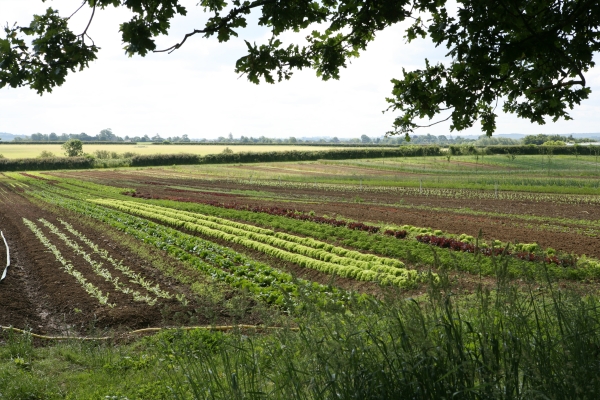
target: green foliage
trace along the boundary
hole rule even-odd
[[[193,339],[182,334],[180,341],[163,345],[161,351],[170,355],[162,375],[179,398],[201,398],[208,391],[214,399],[247,398],[261,392],[266,398],[299,399],[441,399],[455,397],[468,400],[538,398],[568,399],[572,398],[593,399],[600,395],[600,380],[596,378],[597,350],[600,346],[599,325],[600,310],[596,298],[582,299],[571,293],[564,295],[545,288],[540,292],[527,291],[523,293],[504,284],[500,277],[499,290],[492,292],[479,288],[473,296],[457,298],[455,294],[435,286],[423,301],[399,300],[374,301],[355,313],[309,316],[301,322],[300,333],[283,330],[272,336],[232,336],[219,352],[196,347]]]
[[[555,141],[548,141],[543,143],[543,146],[566,146],[566,143],[563,141],[557,140],[553,140]]]
[[[533,155],[541,154],[544,150],[541,146],[531,145],[507,146],[489,146],[484,149],[489,154],[510,154]],[[598,146],[566,146],[564,142],[560,142],[563,144],[550,144],[546,146],[557,146],[553,149],[553,153],[557,155],[595,155],[595,152],[599,150]]]
[[[252,153],[254,152],[223,152],[219,154],[200,156],[191,154],[153,155],[143,155],[134,156],[131,160],[131,166],[155,166],[187,164],[255,163],[264,162],[306,161],[324,159],[328,160],[374,158],[385,157],[401,157],[436,156],[441,154],[439,146],[404,146],[396,149],[387,148],[379,149],[372,148],[364,149],[351,149],[316,151],[293,151]]]
[[[576,141],[572,136],[567,137],[563,135],[557,135],[559,134],[551,135],[539,134],[537,135],[529,135],[525,136],[522,140],[523,144],[528,145],[530,144],[541,145],[549,141],[559,141],[564,142],[568,139],[570,141]]]
[[[63,143],[61,147],[62,147],[67,157],[78,157],[83,156],[83,143],[78,139],[71,139],[64,143]]]
[[[28,171],[68,169],[86,169],[93,168],[94,164],[94,160],[84,157],[57,157],[53,158],[40,158],[18,159],[0,159],[0,171]]]
[[[51,92],[54,87],[62,85],[69,71],[81,70],[89,65],[89,62],[95,60],[98,49],[94,44],[89,45],[85,43],[86,34],[77,35],[72,32],[68,25],[68,18],[61,17],[56,10],[49,7],[44,15],[34,15],[33,20],[29,26],[6,26],[4,30],[6,38],[0,40],[0,88],[8,86],[15,88],[21,86],[29,86],[39,94],[46,92]],[[31,49],[22,34],[32,37]]]
[[[535,276],[539,279],[549,273],[554,276],[569,279],[584,279],[600,277],[600,269],[593,267],[587,268],[587,264],[582,264],[575,268],[564,268],[553,264],[547,265],[502,256],[494,257],[485,257],[478,254],[463,252],[456,252],[442,248],[432,249],[429,245],[413,240],[399,240],[390,236],[373,235],[366,232],[351,230],[344,227],[334,227],[307,221],[300,221],[284,217],[246,211],[219,208],[195,203],[183,203],[165,200],[150,200],[151,203],[183,210],[247,221],[262,226],[286,231],[324,241],[335,241],[351,248],[372,252],[390,258],[397,258],[413,264],[428,265],[437,265],[442,268],[465,271],[477,274],[494,275],[499,264],[504,263],[510,276]],[[412,234],[433,234],[433,229],[414,227],[406,225],[400,228],[408,231]],[[477,242],[472,236],[459,236],[459,240],[471,243]],[[536,252],[540,250],[537,244],[522,250],[532,252]],[[489,245],[480,241],[478,246],[485,247]]]
[[[395,79],[389,108],[402,112],[394,121],[394,133],[408,134],[418,127],[415,121],[420,118],[433,119],[444,110],[450,110],[451,130],[464,130],[481,120],[482,131],[489,135],[496,130],[496,101],[505,99],[502,110],[540,124],[547,120],[570,119],[568,111],[588,98],[590,91],[584,75],[594,66],[594,55],[600,49],[598,28],[600,17],[595,0],[537,0],[524,3],[516,2],[500,5],[480,0],[459,3],[455,9],[442,1],[378,0],[365,5],[360,2],[332,1],[273,2],[260,0],[226,2],[206,0],[199,3],[205,13],[204,23],[167,49],[157,49],[155,40],[158,36],[167,35],[174,19],[188,14],[179,0],[160,1],[148,0],[126,1],[100,0],[87,2],[92,19],[98,9],[113,6],[128,9],[131,19],[120,24],[121,39],[128,55],[146,55],[150,52],[164,52],[177,50],[194,35],[199,34],[206,38],[215,37],[221,42],[230,41],[253,20],[273,34],[271,38],[260,44],[245,41],[247,54],[237,60],[235,70],[253,83],[289,80],[294,71],[312,67],[322,79],[339,79],[340,71],[386,28],[409,20],[404,36],[410,41],[428,36],[435,45],[448,48],[451,62],[432,65],[426,59],[424,69],[404,71],[402,79]],[[5,27],[5,38],[0,40],[0,86],[29,86],[40,94],[62,84],[68,72],[87,67],[96,57],[99,49],[89,38],[87,28],[81,33],[72,32],[68,23],[70,17],[61,17],[56,10],[49,7],[44,15],[34,15],[31,25]],[[286,43],[283,39],[288,32],[298,32],[316,26],[302,44]],[[32,37],[31,47],[24,37]]]
[[[55,154],[50,151],[44,150],[39,154],[38,158],[52,158],[56,157]]]
[[[600,21],[600,15],[591,1],[539,1],[494,5],[481,0],[460,4],[456,15],[444,6],[430,7],[431,17],[427,25],[418,19],[414,24],[415,34],[408,36],[410,41],[419,36],[429,36],[436,46],[446,46],[452,59],[448,64],[440,63],[433,65],[426,60],[426,68],[413,71],[403,71],[404,78],[394,80],[393,97],[389,98],[390,108],[403,113],[394,122],[395,132],[408,134],[418,127],[414,120],[418,118],[431,119],[450,108],[451,130],[464,130],[480,119],[482,131],[490,136],[496,129],[496,101],[506,98],[502,110],[543,125],[548,117],[555,122],[560,119],[571,119],[567,111],[588,98],[590,90],[583,75],[594,65],[593,56],[600,48],[597,30],[593,36],[587,35],[587,29],[596,29]]]

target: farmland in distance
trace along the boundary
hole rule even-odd
[[[233,152],[267,152],[276,151],[280,152],[296,150],[307,151],[318,151],[323,150],[323,147],[306,145],[297,146],[289,145],[234,145],[230,144],[216,145],[184,145],[186,144],[156,145],[149,143],[94,144],[93,142],[85,142],[83,148],[86,153],[93,154],[97,151],[106,151],[110,153],[115,152],[120,155],[125,152],[129,152],[139,155],[170,154],[179,153],[194,154],[202,156],[209,154],[215,154],[223,152],[224,149],[229,147]],[[0,154],[9,159],[28,158],[33,158],[37,157],[44,151],[50,152],[57,156],[61,156],[65,153],[60,144],[38,144],[34,143],[20,144],[2,143],[0,146]],[[344,147],[327,146],[327,149],[336,150],[348,148]]]

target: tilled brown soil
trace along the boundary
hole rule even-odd
[[[7,278],[0,285],[0,326],[31,327],[35,332],[70,333],[110,329],[125,330],[168,325],[226,323],[233,319],[221,309],[211,312],[210,318],[198,310],[205,310],[206,304],[202,304],[190,294],[189,289],[150,267],[140,258],[98,231],[77,223],[77,219],[66,219],[74,228],[109,253],[116,260],[120,260],[133,271],[173,295],[171,299],[160,298],[154,306],[134,300],[132,295],[115,290],[114,285],[96,274],[85,260],[39,222],[42,217],[61,229],[64,233],[68,233],[53,214],[36,206],[18,194],[11,194],[0,210],[0,228],[7,238],[10,247],[11,263]],[[64,271],[62,265],[23,222],[23,218],[33,221],[44,234],[88,281],[100,289],[104,294],[108,293],[109,303],[114,303],[114,307],[100,304],[98,300],[86,292],[75,278]],[[129,282],[129,278],[96,255],[81,242],[77,243],[92,256],[93,261],[99,262],[129,288],[137,290],[143,295],[156,296],[136,284]],[[187,300],[186,305],[174,297],[183,294]],[[250,315],[244,323],[257,323],[256,318]],[[3,244],[0,257],[6,257]],[[78,241],[72,235],[68,234],[71,240]]]
[[[259,186],[235,183],[224,180],[184,179],[169,179],[167,170],[164,177],[158,176],[149,177],[126,172],[100,171],[84,171],[76,173],[48,173],[71,178],[78,177],[114,186],[127,187],[135,187],[150,193],[161,193],[169,189],[165,186],[177,186],[211,190],[258,190],[271,193],[275,196],[279,196],[292,199],[311,200],[316,203],[329,202],[342,202],[347,203],[359,199],[363,203],[376,203],[384,205],[390,205],[399,204],[409,206],[422,206],[439,208],[460,209],[467,208],[480,211],[518,215],[531,215],[543,217],[564,218],[579,220],[600,220],[600,206],[583,204],[577,205],[531,201],[515,201],[484,199],[458,199],[423,196],[393,195],[386,193],[377,193],[349,191],[326,191],[315,188],[292,189],[275,186]],[[360,206],[360,203],[346,204],[344,208]]]
[[[401,225],[407,224],[422,227],[429,227],[451,233],[478,236],[481,230],[482,238],[525,243],[536,242],[545,248],[549,247],[562,251],[580,255],[584,254],[600,258],[600,239],[571,232],[566,224],[566,232],[555,232],[538,229],[535,222],[529,227],[515,224],[515,220],[504,217],[461,215],[446,211],[422,210],[387,205],[395,199],[376,197],[367,199],[371,202],[380,201],[385,204],[367,204],[350,202],[355,193],[348,193],[345,200],[340,192],[333,197],[330,192],[325,195],[322,191],[295,190],[295,195],[301,194],[305,198],[314,200],[310,202],[279,201],[270,199],[263,200],[234,194],[176,190],[166,187],[166,182],[156,181],[151,184],[147,182],[140,184],[138,188],[139,195],[156,196],[163,198],[174,198],[189,201],[215,201],[228,204],[240,204],[283,207],[306,212],[313,211],[318,215],[339,216],[353,219],[363,222],[380,222]],[[510,214],[533,214],[554,217],[573,218],[591,220],[600,219],[600,206],[567,206],[562,204],[530,202],[476,201],[443,199],[422,199],[414,197],[403,199],[405,204],[412,203],[428,204],[432,206],[450,208],[466,207],[498,212],[510,210]],[[189,181],[190,187],[203,187],[207,190],[241,188],[224,182],[219,185],[213,182],[199,182]],[[177,186],[185,186],[183,182],[177,182]],[[277,190],[269,188],[272,193],[277,194]]]

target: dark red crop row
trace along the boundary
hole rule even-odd
[[[399,239],[402,239],[406,237],[407,235],[407,231],[405,230],[394,230],[388,229],[383,232],[384,234],[389,236],[393,236]]]
[[[526,252],[513,252],[507,249],[499,248],[477,248],[477,246],[473,244],[460,241],[453,238],[449,238],[431,235],[417,235],[416,240],[420,242],[433,245],[437,247],[453,249],[451,250],[473,253],[477,251],[482,254],[488,256],[497,256],[504,253],[522,260],[531,261],[536,261],[556,264],[560,266],[571,267],[575,266],[576,260],[574,257],[568,257],[560,258],[555,255],[551,256]]]

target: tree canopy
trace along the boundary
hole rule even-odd
[[[0,87],[28,86],[41,94],[64,82],[68,73],[85,68],[96,58],[99,48],[88,35],[87,31],[97,11],[110,6],[127,8],[133,12],[133,17],[119,26],[128,55],[144,56],[150,52],[174,52],[196,35],[207,38],[215,37],[221,42],[228,41],[250,22],[257,20],[249,14],[254,11],[259,13],[257,24],[271,30],[271,36],[264,44],[246,42],[248,52],[237,60],[235,70],[254,83],[265,82],[272,83],[290,78],[295,70],[311,68],[323,79],[338,79],[340,70],[367,48],[380,31],[404,21],[410,22],[405,32],[405,41],[428,37],[435,45],[447,47],[448,62],[433,64],[426,60],[423,69],[402,72],[402,76],[394,80],[388,110],[399,113],[395,120],[392,133],[408,134],[418,127],[419,119],[427,119],[434,123],[451,120],[451,129],[461,131],[480,121],[483,131],[490,136],[495,131],[498,103],[502,110],[539,124],[547,120],[570,119],[568,111],[590,96],[585,74],[594,66],[593,58],[600,45],[599,23],[600,10],[595,0],[457,0],[457,4],[439,0],[229,0],[198,0],[208,17],[207,22],[175,41],[171,48],[158,49],[154,38],[167,34],[174,16],[187,14],[187,9],[177,0],[84,0],[77,12],[89,12],[90,22],[82,32],[73,32],[69,27],[69,18],[49,7],[44,15],[36,15],[28,26],[6,25],[4,38],[0,38]],[[281,35],[286,32],[313,29],[303,44],[283,43]]]

